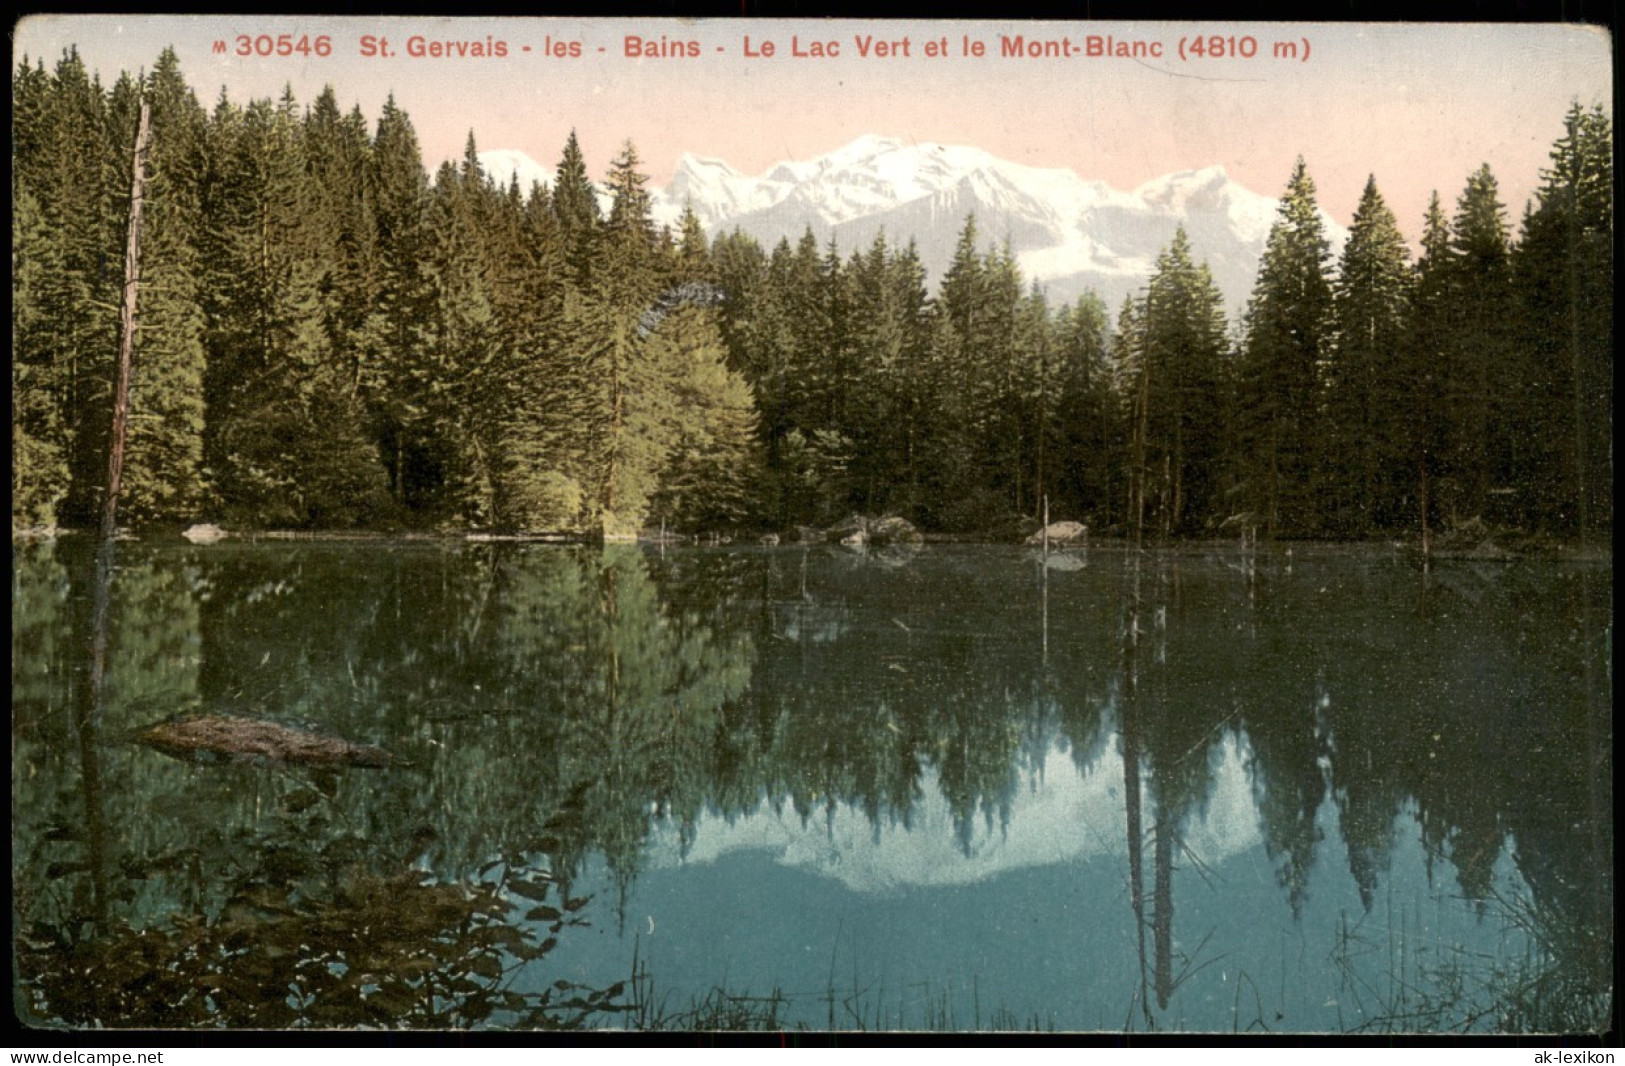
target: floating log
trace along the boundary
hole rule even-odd
[[[265,720],[231,716],[200,716],[166,721],[149,728],[137,736],[136,741],[176,757],[191,758],[206,754],[243,758],[258,758],[317,766],[387,767],[399,761],[390,753],[380,748],[354,743],[341,738],[294,728]]]

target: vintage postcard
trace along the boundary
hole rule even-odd
[[[12,889],[15,1010],[36,1029],[544,1029],[1292,1034],[1597,1034],[1612,1018],[1614,945],[1612,743],[1613,42],[1591,25],[75,16],[27,17],[12,35]]]

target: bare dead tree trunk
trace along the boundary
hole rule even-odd
[[[1130,880],[1130,900],[1135,922],[1140,980],[1140,1003],[1147,1021],[1151,1018],[1148,995],[1148,971],[1146,950],[1143,857],[1144,832],[1141,787],[1139,708],[1137,695],[1139,622],[1141,601],[1140,588],[1140,557],[1137,552],[1133,557],[1132,584],[1127,600],[1125,625],[1121,643],[1123,678],[1120,725],[1124,778],[1126,830]]]
[[[121,488],[128,417],[130,380],[136,324],[136,310],[140,268],[139,255],[145,177],[144,170],[149,132],[149,104],[142,99],[134,156],[122,302],[120,317],[120,338],[109,454],[108,478],[102,516],[101,536],[109,540],[116,534],[116,514]]]
[[[1142,368],[1139,397],[1137,403],[1134,449],[1134,466],[1136,485],[1134,493],[1136,549],[1142,548],[1143,535],[1146,483],[1148,475],[1146,468],[1146,440],[1149,430],[1149,392],[1150,376],[1149,351],[1142,352]]]
[[[81,762],[81,783],[87,818],[87,844],[94,912],[98,922],[106,919],[108,898],[106,881],[107,845],[97,731],[102,716],[111,603],[111,583],[114,570],[117,521],[129,403],[129,387],[136,321],[136,300],[139,276],[139,247],[144,184],[144,168],[149,129],[149,106],[144,97],[141,102],[134,156],[123,297],[120,319],[120,342],[109,454],[109,463],[98,550],[95,557],[89,637],[89,661],[78,697],[76,720]]]

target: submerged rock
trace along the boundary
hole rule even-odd
[[[1509,562],[1528,555],[1549,555],[1557,553],[1560,547],[1558,543],[1545,534],[1489,525],[1475,517],[1438,532],[1433,538],[1430,552],[1434,558],[1484,562]]]
[[[153,726],[137,736],[138,742],[177,757],[190,758],[208,754],[245,758],[260,758],[318,766],[387,767],[399,761],[392,754],[379,748],[259,719],[231,716],[200,716],[170,720]]]
[[[1060,572],[1076,572],[1085,569],[1087,564],[1084,556],[1065,552],[1052,552],[1042,558],[1043,565],[1049,569]]]
[[[909,565],[921,552],[921,544],[916,542],[890,544],[870,554],[869,559],[887,569],[897,569]]]

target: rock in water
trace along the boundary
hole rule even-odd
[[[900,516],[890,515],[875,519],[855,513],[825,530],[824,538],[828,540],[850,546],[865,544],[880,546],[895,544],[916,544],[923,541],[923,537],[912,524]]]
[[[187,758],[210,754],[247,758],[261,758],[318,766],[388,767],[398,760],[382,749],[264,720],[230,716],[200,716],[161,722],[136,736],[139,742],[171,755]]]
[[[869,532],[870,538],[874,543],[883,545],[898,544],[917,544],[923,542],[923,537],[912,523],[900,516],[888,515],[876,520],[870,527]]]
[[[1073,521],[1061,521],[1053,523],[1047,527],[1048,541],[1051,546],[1070,546],[1084,542],[1087,537],[1087,525]],[[1046,530],[1042,529],[1026,538],[1027,545],[1040,545],[1044,543]]]
[[[869,519],[860,514],[855,513],[834,524],[825,531],[825,539],[831,542],[845,544],[861,543],[866,540],[870,524]]]
[[[225,538],[227,533],[215,524],[193,524],[183,532],[182,536],[193,544],[214,544]]]

